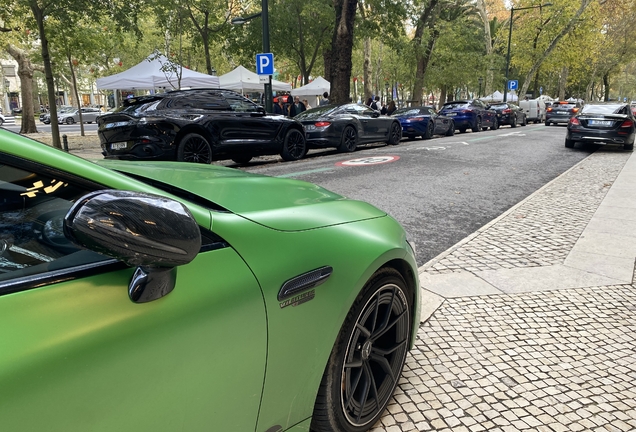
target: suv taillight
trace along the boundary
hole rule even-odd
[[[623,128],[629,128],[634,126],[634,122],[631,120],[625,120],[621,125],[620,127]]]

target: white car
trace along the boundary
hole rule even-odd
[[[63,113],[58,114],[58,123],[73,124],[80,121],[79,111],[78,109],[74,109]],[[94,108],[86,107],[81,109],[83,123],[92,123],[96,121],[97,117],[103,114],[99,108]]]

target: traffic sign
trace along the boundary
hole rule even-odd
[[[508,83],[508,90],[517,90],[518,88],[518,80],[509,80]]]
[[[258,75],[274,75],[274,58],[273,53],[262,53],[256,55],[256,71]]]

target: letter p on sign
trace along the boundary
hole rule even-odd
[[[263,53],[256,55],[256,71],[258,75],[274,75],[274,58],[272,53]]]

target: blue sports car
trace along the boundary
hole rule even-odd
[[[396,111],[391,115],[399,120],[403,130],[403,136],[413,139],[418,136],[420,136],[425,139],[429,139],[434,135],[443,135],[450,136],[454,135],[455,127],[453,119],[449,117],[437,114],[433,107],[425,106],[415,107],[403,108]]]
[[[498,129],[499,125],[497,120],[496,111],[492,109],[478,98],[474,100],[460,100],[445,103],[440,111],[441,115],[452,117],[455,123],[455,127],[463,134],[469,128],[474,132],[479,132],[488,128],[492,130]]]

